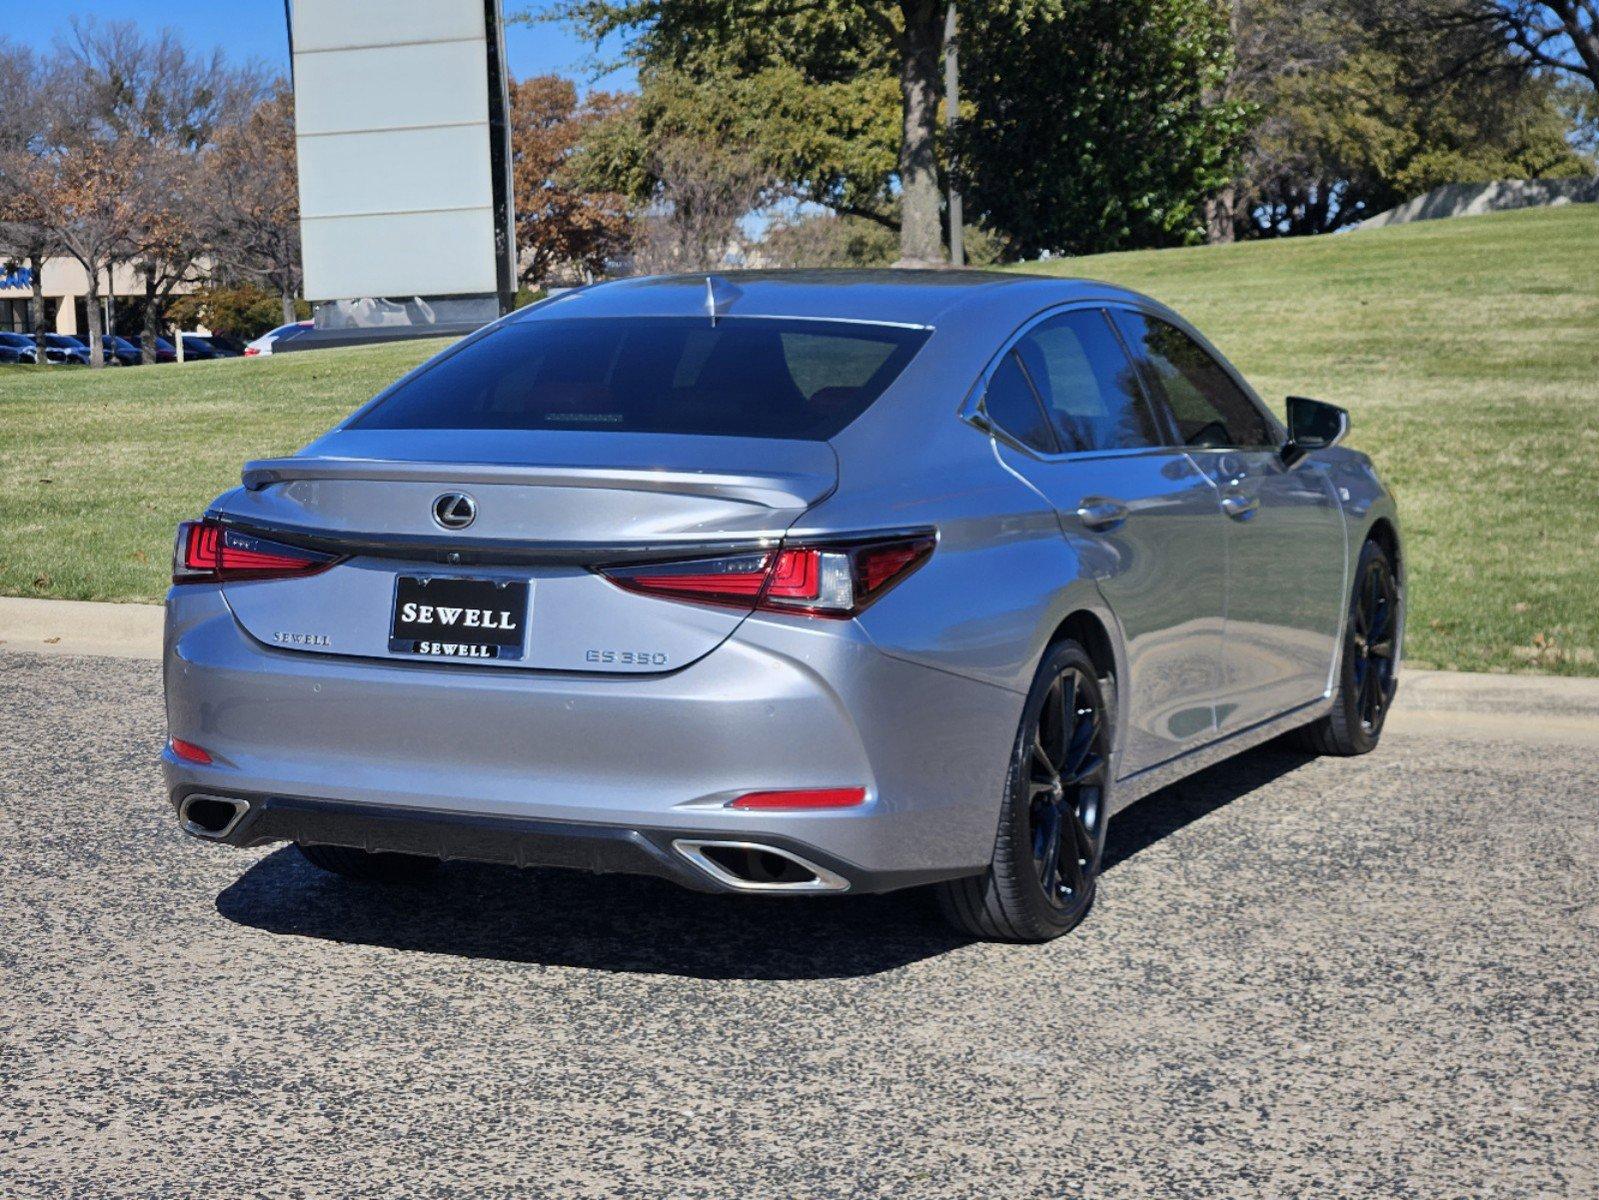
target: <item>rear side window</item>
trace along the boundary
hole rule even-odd
[[[1275,445],[1278,439],[1267,418],[1217,361],[1189,336],[1166,322],[1129,310],[1119,310],[1115,316],[1135,354],[1144,359],[1153,385],[1160,389],[1174,417],[1182,444],[1193,447],[1258,447]]]
[[[774,319],[694,318],[580,318],[519,322],[506,325],[399,386],[349,425],[357,429],[451,429],[605,431],[825,440],[837,434],[881,395],[925,342],[927,331],[878,325]]]
[[[1021,360],[1044,403],[1065,452],[1157,446],[1162,442],[1132,365],[1102,310],[1085,310],[1064,314],[1035,326],[1017,344]]]
[[[1044,453],[1055,453],[1057,447],[1051,428],[1040,402],[1021,365],[1016,352],[1008,351],[991,376],[983,400],[984,411],[990,420],[1007,434],[1023,444]]]

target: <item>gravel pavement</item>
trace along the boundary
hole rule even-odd
[[[316,873],[291,849],[228,851],[179,834],[154,762],[163,735],[157,663],[0,652],[0,1197],[1122,1197],[1594,1197],[1599,1194],[1599,726],[1580,711],[1552,722],[1401,717],[1372,757],[1321,761],[1268,747],[1147,799],[1114,822],[1099,905],[1076,935],[1041,948],[972,944],[946,931],[921,895],[802,901],[699,896],[660,882],[452,864],[426,889],[358,885]]]

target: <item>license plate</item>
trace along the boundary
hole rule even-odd
[[[446,577],[399,576],[397,580],[389,641],[390,652],[441,658],[517,660],[523,658],[529,601],[529,583],[525,580],[508,581]]]

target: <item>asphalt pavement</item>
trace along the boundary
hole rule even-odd
[[[1144,800],[1113,823],[1100,901],[1080,931],[1049,946],[976,945],[946,931],[922,895],[805,900],[702,897],[656,881],[449,864],[429,888],[363,886],[316,873],[290,848],[232,851],[183,837],[164,798],[155,758],[163,736],[158,663],[0,651],[0,1197],[6,1197],[1058,1197],[1593,1197],[1599,1194],[1599,721],[1588,706],[1518,715],[1469,683],[1456,707],[1398,714],[1380,752],[1358,760],[1319,760],[1268,747]]]

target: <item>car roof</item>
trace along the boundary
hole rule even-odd
[[[979,270],[810,270],[733,271],[629,278],[575,289],[528,308],[512,320],[596,316],[706,316],[708,295],[715,295],[717,315],[851,320],[935,327],[942,318],[976,308],[1030,311],[1079,299],[1138,298],[1135,293],[1090,280]]]

